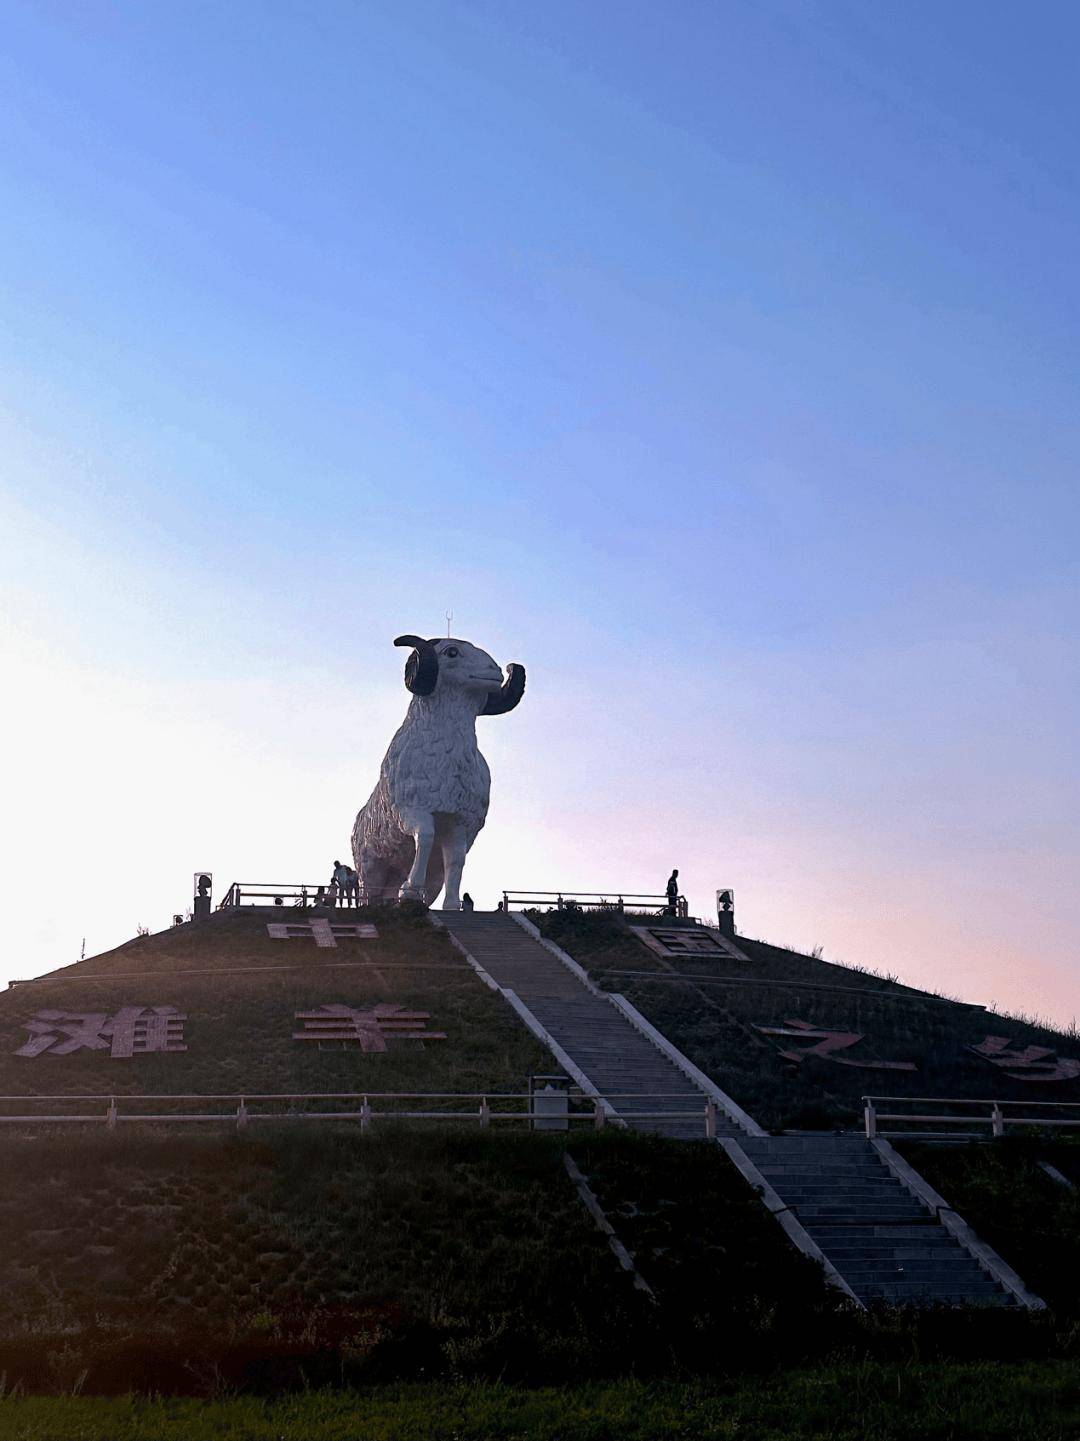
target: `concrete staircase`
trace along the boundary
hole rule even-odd
[[[610,1098],[611,1110],[636,1128],[680,1139],[704,1139],[706,1094],[614,1007],[607,997],[506,912],[432,912],[432,919],[447,929],[460,949],[502,989],[515,994],[601,1096]],[[746,1134],[721,1112],[716,1119],[716,1134],[733,1136]],[[633,1120],[632,1112],[676,1112],[674,1118],[659,1120]],[[638,1100],[627,1093],[640,1093]]]
[[[739,1139],[739,1146],[762,1177],[772,1187],[861,1303],[1015,1305],[1013,1297],[989,1275],[929,1208],[906,1188],[867,1139],[858,1136],[826,1137],[777,1136]]]
[[[1025,1289],[1021,1280],[886,1143],[856,1136],[768,1136],[735,1106],[730,1114],[716,1113],[717,1139],[796,1246],[824,1265],[827,1278],[860,1304],[948,1304],[1041,1307],[1043,1303]],[[681,1139],[701,1139],[705,1134],[704,1109],[708,1094],[730,1103],[700,1072],[696,1084],[688,1062],[657,1035],[653,1041],[594,984],[579,965],[507,913],[432,913],[475,967],[512,1002],[523,1003],[530,1023],[569,1073],[610,1101],[610,1111],[634,1127]],[[633,1111],[677,1112],[663,1121],[634,1118]],[[629,1099],[633,1093],[663,1093],[664,1100]]]

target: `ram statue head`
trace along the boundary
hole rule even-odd
[[[449,637],[426,639],[413,635],[403,635],[395,638],[394,645],[413,648],[405,667],[405,685],[412,694],[421,697],[432,697],[451,689],[472,693],[478,701],[487,696],[477,714],[484,716],[503,714],[513,709],[521,700],[525,686],[525,669],[519,664],[509,664],[505,678],[500,667],[488,653],[467,641]]]

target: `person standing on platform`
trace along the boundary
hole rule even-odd
[[[465,912],[472,912],[474,909],[474,902],[470,894],[466,892],[462,895],[461,902],[461,910]]]
[[[667,905],[666,910],[667,914],[673,916],[677,915],[679,890],[678,879],[679,873],[677,869],[673,869],[666,886]]]

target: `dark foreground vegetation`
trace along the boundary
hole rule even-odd
[[[270,1401],[246,1397],[210,1401],[73,1397],[0,1399],[0,1432],[7,1441],[185,1441],[211,1437],[237,1441],[484,1441],[509,1437],[519,1441],[652,1441],[675,1437],[687,1441],[939,1441],[1073,1441],[1080,1432],[1080,1373],[1066,1362],[920,1365],[904,1362],[819,1368],[712,1383],[644,1383],[636,1381],[529,1390],[501,1385],[448,1386],[436,1384],[311,1393]]]
[[[907,1158],[977,1231],[1061,1317],[1080,1321],[1080,1141],[1040,1133],[1006,1138],[994,1143],[948,1147],[904,1142],[902,1149]],[[1039,1162],[1051,1165],[1073,1188],[1050,1177]]]
[[[541,1382],[709,1366],[719,1346],[730,1356],[804,1355],[802,1336],[836,1308],[814,1268],[802,1263],[717,1148],[615,1134],[574,1136],[568,1143],[648,1272],[658,1303],[636,1291],[582,1205],[562,1166],[564,1139],[455,1130],[277,1130],[246,1138],[140,1130],[112,1135],[79,1133],[6,1139],[4,1168],[20,1181],[0,1191],[0,1373],[30,1390],[205,1392],[223,1383],[264,1392],[305,1385],[443,1376]]]
[[[575,1385],[601,1380],[766,1375],[779,1368],[844,1363],[1069,1358],[1077,1351],[1077,1332],[1050,1315],[994,1311],[865,1314],[847,1309],[797,1254],[717,1147],[609,1132],[550,1137],[454,1130],[281,1130],[244,1137],[143,1130],[5,1137],[0,1213],[0,1374],[8,1391],[212,1396],[229,1391],[265,1395],[303,1388],[428,1380]],[[621,1269],[566,1176],[562,1152],[568,1146],[652,1290],[653,1300]]]

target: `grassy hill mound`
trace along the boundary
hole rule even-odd
[[[226,1126],[6,1126],[0,1132],[7,1186],[0,1190],[0,1375],[27,1390],[187,1393],[429,1378],[565,1383],[612,1376],[712,1375],[834,1358],[897,1354],[1061,1354],[1054,1321],[1012,1314],[869,1319],[840,1307],[815,1267],[799,1258],[718,1147],[612,1132],[552,1136],[383,1122],[364,1135],[355,1123],[261,1122],[240,1134]],[[404,908],[377,914],[378,939],[341,938],[328,950],[308,938],[271,939],[265,915],[237,914],[143,938],[0,996],[0,1092],[28,1111],[34,1096],[419,1091],[522,1091],[530,1074],[551,1070],[551,1059],[420,911]],[[557,937],[606,983],[625,991],[749,1109],[846,1102],[840,1091],[812,1091],[808,1071],[769,1073],[749,1018],[763,1013],[750,979],[807,964],[813,977],[838,970],[785,952],[748,961],[746,1013],[708,1002],[708,974],[676,975],[609,918],[568,917]],[[184,1052],[112,1056],[110,1046],[22,1057],[32,1017],[111,1016],[128,1007],[175,1006],[184,1016]],[[426,1012],[445,1040],[388,1038],[386,1050],[337,1049],[293,1040],[296,1013],[329,1003],[365,1010],[386,1003]],[[588,1215],[562,1164],[567,1147],[632,1253],[652,1295],[635,1288]],[[838,999],[878,1018],[899,1003],[879,979],[843,971],[859,994]],[[789,1008],[805,977],[799,972],[768,1016]],[[937,1004],[897,986],[906,1006]]]
[[[1008,1037],[1012,1054],[1033,1045],[1067,1058],[1080,1058],[1080,1037],[914,989],[895,980],[739,936],[736,943],[749,959],[693,955],[662,957],[645,945],[617,915],[554,910],[534,917],[544,934],[578,960],[604,989],[623,993],[653,1024],[765,1126],[856,1125],[865,1093],[899,1096],[995,1097],[1022,1101],[1080,1101],[1080,1077],[1050,1083],[1009,1078],[1004,1068],[971,1051],[990,1035]],[[769,1035],[767,1030],[797,1030],[790,1022],[862,1039],[829,1055],[805,1055],[821,1038]],[[908,1062],[914,1069],[874,1069],[874,1062]],[[800,1053],[800,1060],[788,1059],[783,1052]]]
[[[132,940],[121,947],[0,994],[0,1095],[366,1092],[525,1091],[529,1075],[551,1070],[551,1061],[502,1000],[485,988],[442,932],[417,907],[378,912],[376,939],[338,938],[335,948],[319,948],[311,937],[272,939],[265,914],[217,913],[211,921]],[[32,1036],[25,1023],[44,1011],[112,1016],[127,1006],[173,1006],[184,1015],[184,1052],[112,1057],[110,1046],[26,1057],[15,1054]],[[329,1004],[365,1010],[384,1004],[429,1013],[426,1030],[444,1033],[446,1040],[388,1039],[385,1052],[293,1040],[297,1014]],[[272,920],[303,920],[287,909]]]

